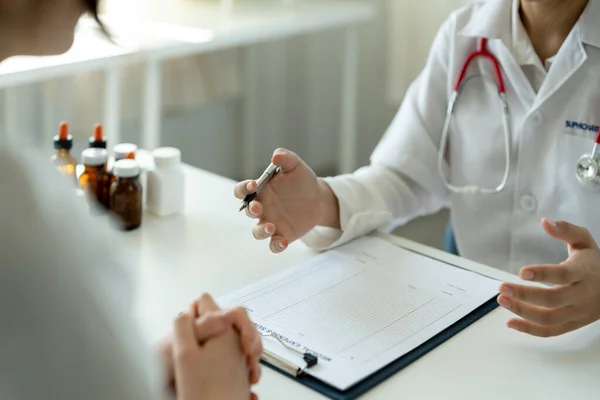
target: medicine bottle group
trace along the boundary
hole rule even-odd
[[[131,143],[119,143],[112,147],[113,158],[109,157],[106,139],[101,125],[95,125],[93,135],[89,138],[88,147],[81,154],[81,167],[71,153],[73,146],[73,137],[69,132],[68,124],[64,122],[59,125],[59,132],[54,138],[55,154],[50,158],[55,168],[71,182],[84,197],[93,215],[110,214],[119,229],[126,231],[135,230],[142,225],[144,209],[160,217],[165,217],[181,213],[184,207],[185,181],[182,167],[180,150],[170,147],[153,150],[149,165],[142,166],[137,159],[138,147]]]

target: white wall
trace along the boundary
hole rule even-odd
[[[336,31],[314,35],[309,38],[259,46],[261,64],[259,101],[262,107],[257,127],[265,147],[260,157],[267,159],[273,146],[268,144],[290,146],[303,155],[314,168],[323,173],[334,172],[337,164],[337,142],[340,114],[338,94],[341,90],[340,66],[342,61],[343,36],[341,32]],[[377,11],[376,20],[360,29],[360,75],[358,127],[359,135],[358,160],[360,165],[366,164],[370,154],[394,115],[410,82],[417,76],[425,61],[431,42],[440,25],[452,10],[464,4],[467,0],[357,0],[373,4]],[[295,0],[307,2],[320,0]]]
[[[388,25],[388,34],[389,42],[387,55],[388,77],[386,93],[391,104],[399,104],[414,77],[418,74],[427,58],[431,44],[438,29],[452,11],[465,4],[471,2],[470,0],[423,0],[417,1],[389,0],[386,21]]]

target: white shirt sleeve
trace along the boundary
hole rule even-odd
[[[73,187],[68,185],[45,160],[24,156],[25,150],[19,154],[0,148],[0,181],[2,185],[0,198],[0,398],[17,400],[26,399],[97,400],[117,399],[130,400],[148,400],[163,397],[161,372],[155,355],[138,330],[132,311],[132,298],[130,278],[123,267],[127,262],[114,239],[115,234],[101,228],[102,224],[89,216],[83,205],[75,199]]]
[[[323,250],[340,245],[360,236],[393,223],[400,224],[419,216],[436,212],[450,203],[448,193],[438,173],[437,162],[439,145],[451,88],[449,73],[455,23],[452,15],[440,29],[433,43],[425,68],[410,87],[400,108],[393,121],[372,155],[370,165],[349,174],[325,179],[339,200],[341,231],[317,226],[302,239],[306,244],[316,250]]]

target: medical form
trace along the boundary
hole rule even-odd
[[[279,340],[266,336],[263,341],[265,350],[299,366],[303,365],[302,356],[283,345],[280,340],[290,347],[318,356],[318,364],[304,372],[340,390],[348,388],[417,347],[470,313],[497,295],[499,283],[492,279],[401,248],[380,237],[365,237],[329,251],[219,299],[220,305],[225,307],[241,305],[247,309],[252,320],[260,332],[277,336]]]

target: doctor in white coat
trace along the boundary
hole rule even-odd
[[[450,207],[460,255],[514,273],[527,280],[555,284],[545,289],[504,283],[498,303],[519,316],[508,321],[508,327],[537,336],[556,336],[579,328],[600,319],[600,252],[593,237],[600,238],[600,186],[592,181],[585,185],[576,176],[579,158],[593,150],[600,120],[600,0],[491,0],[463,7],[451,15],[438,32],[424,70],[412,84],[399,111],[371,157],[371,164],[351,174],[320,179],[291,150],[276,149],[272,161],[283,169],[247,208],[248,215],[259,220],[252,233],[258,239],[269,239],[272,252],[282,251],[293,241],[301,238],[311,247],[321,250],[336,246],[378,228],[400,223]],[[498,63],[505,91],[507,123],[505,127],[497,79],[491,58],[478,56],[470,63],[448,126],[447,146],[442,134],[458,77],[468,55],[484,48]],[[256,182],[251,180],[238,183],[234,193],[239,199],[256,190]],[[579,174],[595,172],[587,164],[579,167]]]

